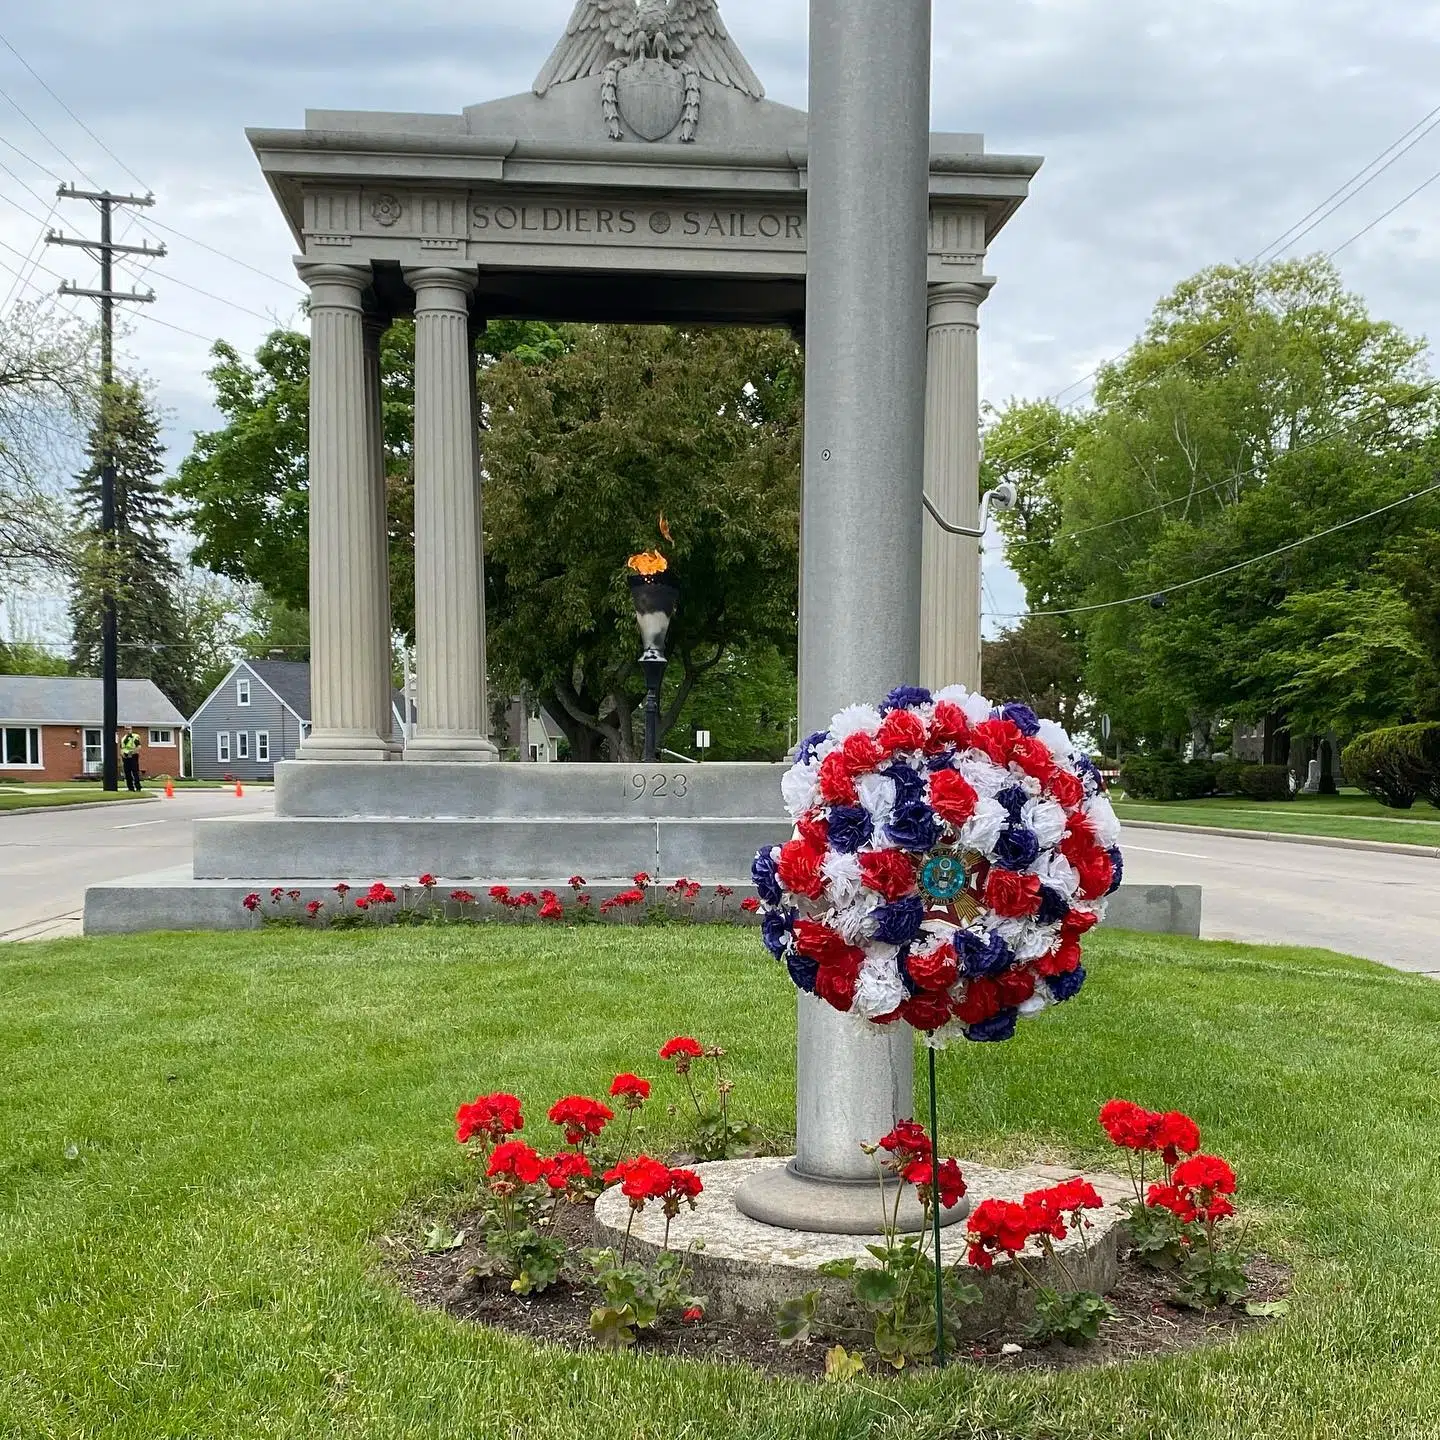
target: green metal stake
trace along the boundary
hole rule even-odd
[[[938,1136],[935,1048],[931,1044],[928,1049],[930,1132],[932,1147],[932,1173],[931,1200],[935,1272],[936,1336],[936,1367],[944,1368],[946,1361],[944,1336],[943,1275],[941,1259],[940,1180],[940,1160]]]

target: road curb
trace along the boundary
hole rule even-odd
[[[100,801],[93,801],[59,805],[37,805],[0,810],[0,819],[10,815],[16,815],[104,809],[109,810],[142,803],[157,803],[156,797],[145,796],[133,799],[104,802]]]
[[[1168,822],[1129,820],[1121,817],[1121,825],[1128,829],[1154,830],[1175,833],[1201,834],[1229,838],[1308,845],[1326,848],[1348,849],[1440,859],[1440,847],[1411,845],[1396,842],[1370,841],[1335,837],[1192,825]]]

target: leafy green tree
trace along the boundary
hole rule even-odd
[[[730,658],[774,649],[792,669],[796,629],[802,359],[798,346],[783,331],[687,330],[662,327],[568,327],[566,348],[537,362],[513,356],[484,371],[487,560],[493,656],[564,726],[575,758],[636,756],[644,693],[637,657],[640,646],[627,582],[626,557],[661,545],[682,592],[667,648],[672,663],[663,702],[662,735],[676,722],[695,691]],[[664,516],[674,540],[661,540],[660,516]]]
[[[40,645],[29,642],[12,640],[8,642],[0,641],[0,674],[21,675],[44,675],[61,676],[69,673],[69,664],[66,658]]]
[[[1083,644],[1086,689],[1129,741],[1172,746],[1224,719],[1268,720],[1272,732],[1319,730],[1405,717],[1415,704],[1416,658],[1394,629],[1398,614],[1383,558],[1418,528],[1434,527],[1434,502],[1418,501],[1307,544],[1294,543],[1421,489],[1438,403],[1419,341],[1370,316],[1327,261],[1310,259],[1257,267],[1221,266],[1201,272],[1160,302],[1144,334],[1121,360],[1101,371],[1092,409],[1062,433],[1072,443],[1024,454],[1026,443],[1060,434],[1060,420],[1044,407],[1011,406],[992,429],[986,453],[998,473],[1028,463],[1044,530],[1011,533],[1011,553],[1037,610],[1060,610]],[[1342,647],[1337,634],[1359,635],[1364,623],[1383,626],[1362,645]],[[1315,648],[1321,637],[1330,659],[1322,664]]]
[[[92,424],[86,451],[89,463],[76,480],[74,503],[85,544],[84,559],[74,578],[69,609],[72,637],[72,666],[78,674],[100,674],[102,598],[108,585],[115,599],[120,672],[128,678],[150,678],[187,715],[201,699],[202,662],[178,601],[181,571],[169,545],[175,522],[172,502],[163,488],[164,459],[158,418],[139,382],[121,381],[102,400],[102,412]],[[107,432],[115,470],[115,540],[110,546],[101,532],[101,472]]]
[[[1090,716],[1083,689],[1082,653],[1077,643],[1053,617],[1030,616],[982,644],[982,692],[998,700],[1017,701],[1030,706],[1039,715],[1055,720],[1072,733],[1080,731]]]

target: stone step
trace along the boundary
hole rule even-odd
[[[787,833],[789,829],[779,785],[787,767],[782,764],[740,763],[645,765],[501,763],[477,764],[400,762],[350,763],[291,761],[276,766],[275,815],[292,818],[353,817],[510,819],[591,817],[629,820],[752,819],[766,816]]]
[[[542,818],[306,818],[264,817],[198,820],[194,825],[194,875],[195,879],[296,880],[336,878],[365,882],[377,876],[435,874],[458,880],[525,883],[579,874],[597,883],[625,879],[639,871],[671,878],[683,876],[709,883],[747,881],[756,850],[789,837],[788,822],[765,817],[684,819]]]

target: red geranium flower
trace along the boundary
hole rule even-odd
[[[436,881],[434,876],[428,872],[419,876],[418,881],[419,885],[428,890],[434,888]]]
[[[507,885],[502,885],[491,886],[488,893],[491,899],[502,903],[508,901],[510,893]]]
[[[659,1050],[658,1057],[662,1060],[673,1061],[677,1074],[684,1075],[688,1073],[694,1060],[702,1058],[705,1050],[698,1041],[688,1036],[676,1036],[667,1041]]]
[[[633,875],[632,879],[635,885],[643,889],[651,883],[651,877],[647,872],[641,871]]]
[[[949,1209],[956,1205],[966,1192],[967,1186],[957,1161],[953,1158],[947,1158],[939,1165],[939,1184],[941,1209]],[[922,1204],[927,1206],[932,1203],[931,1196],[934,1177],[932,1161],[927,1160],[914,1162],[903,1171],[903,1178],[917,1188]]]
[[[1013,1257],[1023,1250],[1033,1234],[1050,1230],[1050,1220],[1038,1207],[996,1198],[989,1198],[981,1201],[968,1219],[969,1263],[983,1270],[991,1269],[996,1255],[1003,1251]]]
[[[354,903],[357,910],[364,911],[368,909],[370,902],[366,897],[358,897]]]
[[[307,912],[313,919],[323,907],[323,901],[317,899],[313,899],[306,904]]]
[[[931,805],[943,819],[956,826],[962,825],[971,818],[978,803],[978,796],[973,788],[958,771],[946,769],[935,772],[930,778],[930,791]]]
[[[593,1178],[593,1170],[589,1161],[584,1155],[577,1152],[561,1152],[543,1162],[543,1178],[550,1189],[557,1192],[580,1188],[580,1182]]]
[[[477,1136],[483,1136],[495,1143],[522,1129],[524,1125],[520,1100],[512,1094],[497,1092],[460,1106],[456,1113],[457,1130],[456,1139],[462,1144]]]
[[[931,1141],[925,1129],[913,1120],[902,1120],[897,1122],[894,1129],[878,1141],[879,1148],[887,1152],[892,1158],[895,1168],[899,1171],[919,1161],[929,1161],[932,1152]]]
[[[1186,1224],[1192,1223],[1199,1217],[1192,1193],[1180,1185],[1155,1183],[1147,1191],[1145,1203],[1150,1207],[1168,1210]]]
[[[584,878],[578,875],[574,875],[569,878],[567,883],[573,890],[581,890],[587,883]]]
[[[917,868],[914,860],[903,851],[892,849],[862,852],[858,857],[863,885],[878,893],[889,903],[915,892]]]
[[[472,892],[462,889],[451,892],[450,899],[458,904],[465,905],[475,903],[476,897]]]
[[[487,1178],[509,1179],[525,1185],[539,1183],[545,1172],[545,1166],[537,1152],[524,1142],[510,1140],[497,1145],[490,1155],[487,1167]]]
[[[1114,1144],[1123,1148],[1139,1151],[1154,1151],[1157,1147],[1156,1140],[1157,1130],[1161,1117],[1128,1100],[1113,1099],[1102,1106],[1097,1119]]]
[[[261,895],[257,892],[252,892],[244,897],[242,904],[247,911],[253,912],[259,908],[261,903]]]
[[[334,891],[343,899],[347,896],[351,887],[344,882],[340,882],[333,887]]]
[[[757,897],[750,896],[742,899],[740,906],[741,910],[747,913],[757,913],[761,907],[761,903]]]
[[[562,1127],[567,1143],[573,1146],[581,1146],[602,1132],[606,1123],[613,1118],[613,1111],[603,1103],[583,1096],[570,1096],[557,1101],[547,1113],[547,1118],[553,1123]]]
[[[627,1109],[639,1108],[649,1096],[651,1088],[649,1081],[629,1072],[624,1072],[614,1077],[609,1090],[610,1095],[621,1099]]]
[[[692,1170],[681,1168],[669,1169],[665,1189],[659,1197],[664,1201],[664,1212],[671,1220],[678,1214],[683,1203],[688,1205],[692,1211],[696,1208],[696,1200],[703,1190],[703,1185],[698,1175]]]
[[[682,1323],[687,1324],[694,1324],[703,1319],[704,1315],[703,1307],[693,1306],[688,1308],[682,1313],[681,1318]]]
[[[603,1175],[605,1185],[619,1184],[622,1192],[630,1201],[632,1210],[641,1210],[647,1200],[664,1197],[670,1183],[670,1171],[664,1164],[646,1155],[642,1154],[629,1161],[622,1161]]]
[[[1176,1166],[1172,1177],[1175,1184],[1225,1195],[1234,1194],[1237,1184],[1236,1177],[1230,1165],[1220,1157],[1206,1154],[1197,1154]]]
[[[270,894],[272,901],[277,903],[285,892],[283,887],[279,886],[271,887]]]
[[[722,899],[731,897],[735,893],[733,887],[722,884],[717,884],[714,888],[714,892],[717,897]]]
[[[554,895],[550,895],[544,902],[539,911],[539,917],[543,920],[555,920],[564,918],[564,910],[563,906]]]
[[[1180,1154],[1190,1155],[1198,1151],[1201,1142],[1200,1131],[1193,1119],[1179,1111],[1170,1111],[1160,1115],[1158,1124],[1155,1129],[1155,1141],[1161,1152],[1165,1165],[1173,1167],[1177,1165]]]
[[[1050,1216],[1070,1216],[1077,1224],[1082,1210],[1103,1208],[1104,1201],[1091,1183],[1078,1176],[1050,1187],[1028,1193],[1024,1196],[1023,1203],[1028,1206],[1032,1205]]]

